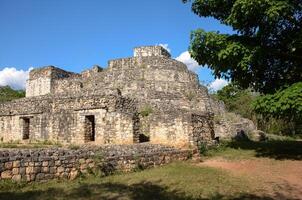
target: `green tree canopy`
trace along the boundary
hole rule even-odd
[[[219,90],[217,92],[215,95],[218,99],[224,102],[226,107],[228,111],[234,112],[241,115],[242,116],[247,118],[252,119],[253,115],[253,110],[251,106],[252,101],[256,98],[256,95],[253,93],[248,89],[243,90],[235,84],[231,83]]]
[[[259,113],[263,114],[265,116],[271,116],[277,118],[282,118],[287,120],[288,121],[301,121],[302,119],[302,82],[299,82],[283,90],[281,90],[271,95],[267,95],[258,97],[253,103],[253,107],[256,112]]]
[[[272,93],[281,88],[284,88],[302,80],[302,5],[301,0],[192,0],[192,11],[199,16],[206,17],[212,17],[218,20],[223,24],[233,27],[235,34],[222,34],[218,32],[207,32],[201,29],[193,31],[191,35],[190,54],[200,65],[206,65],[213,70],[215,76],[234,81],[244,88],[252,88],[263,93]],[[190,0],[182,0],[186,2]]]

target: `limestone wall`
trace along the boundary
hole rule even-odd
[[[26,97],[29,97],[42,95],[49,94],[51,91],[51,82],[52,82],[51,78],[43,78],[42,77],[32,80],[27,80],[26,85]]]
[[[135,101],[120,96],[108,95],[97,95],[93,96],[79,96],[53,97],[51,98],[46,96],[28,99],[29,98],[14,101],[4,104],[0,104],[0,134],[1,141],[7,142],[12,141],[24,141],[24,119],[29,120],[29,136],[28,140],[34,141],[39,140],[46,140],[57,141],[63,143],[70,143],[81,144],[86,143],[85,138],[85,118],[88,116],[94,116],[95,120],[95,140],[90,143],[96,144],[105,144],[109,143],[122,144],[127,144],[132,143],[136,140],[138,132],[136,123],[138,123],[136,105]]]
[[[46,66],[48,67],[38,68],[34,69],[30,71],[29,78],[27,81],[26,86],[26,97],[28,97],[44,95],[52,93],[56,93],[57,89],[53,88],[54,80],[59,79],[71,78],[75,78],[80,77],[78,74],[70,72],[57,68],[53,66]],[[69,81],[69,84],[73,84],[74,81]],[[64,81],[62,85],[63,87],[64,83]],[[70,87],[70,89],[74,89],[72,88]]]
[[[54,148],[50,149],[4,150],[0,150],[0,180],[4,180],[25,181],[29,182],[36,181],[41,181],[64,178],[67,179],[74,179],[81,174],[91,173],[92,172],[107,175],[116,171],[127,172],[137,169],[149,168],[169,163],[176,160],[188,160],[194,152],[190,150],[181,150],[169,147],[159,145],[143,144],[138,144],[136,145],[113,146],[93,147],[87,147],[77,150],[60,149]]]
[[[167,50],[160,46],[145,46],[143,47],[138,47],[134,48],[134,57],[138,57],[155,56],[160,56],[171,57],[170,53]]]
[[[160,45],[134,48],[134,57],[118,59],[109,61],[106,70],[96,66],[79,74],[65,71],[52,66],[33,70],[30,74],[27,98],[7,104],[0,104],[0,135],[6,141],[13,139],[23,137],[22,131],[22,118],[30,117],[33,134],[30,135],[30,139],[47,139],[79,144],[85,142],[85,137],[83,133],[87,129],[89,120],[86,116],[94,116],[96,132],[95,143],[99,144],[116,143],[127,143],[139,142],[139,136],[142,132],[140,121],[149,127],[150,142],[181,146],[197,145],[202,138],[208,140],[213,139],[211,120],[212,107],[207,89],[199,84],[197,75],[187,69],[186,65],[176,60],[170,58],[170,54]],[[150,107],[153,113],[149,121],[145,121],[139,113],[141,109],[146,106]],[[194,114],[201,117],[196,118],[201,123],[195,123],[192,117]]]

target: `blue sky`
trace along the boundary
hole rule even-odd
[[[190,32],[198,28],[202,28],[208,31],[217,30],[224,33],[230,33],[231,29],[210,18],[200,18],[191,12],[190,4],[184,4],[179,0],[154,0],[150,1],[134,0],[107,1],[103,0],[0,0],[0,73],[5,69],[14,67],[16,72],[26,72],[31,67],[39,67],[49,65],[54,65],[69,71],[79,72],[96,64],[106,68],[108,60],[118,58],[131,56],[133,47],[146,45],[167,44],[174,59],[188,50]],[[215,80],[209,70],[200,68],[196,70],[201,81],[209,82]],[[12,72],[0,77],[0,85],[5,83],[4,78]]]

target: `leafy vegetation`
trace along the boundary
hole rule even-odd
[[[232,27],[235,32],[234,34],[222,34],[218,32],[207,32],[201,29],[196,30],[192,32],[191,37],[190,54],[199,64],[208,66],[213,72],[216,77],[221,77],[231,80],[243,88],[252,88],[262,93],[273,93],[278,89],[282,89],[302,80],[302,31],[302,5],[300,0],[256,0],[252,1],[246,0],[192,0],[192,11],[199,16],[204,17],[212,17],[220,21],[221,23]],[[186,2],[189,0],[182,0]]]
[[[224,87],[215,94],[216,98],[224,102],[227,109],[228,110],[235,113],[239,114],[244,117],[251,119],[254,117],[254,112],[251,105],[252,102],[256,97],[258,95],[252,92],[248,89],[245,90],[240,88],[236,85],[232,83]]]
[[[278,119],[282,119],[287,122],[291,125],[291,131],[293,134],[297,130],[302,133],[302,130],[299,130],[299,126],[302,122],[302,82],[294,84],[286,89],[277,92],[271,95],[266,95],[258,97],[254,103],[253,102],[253,107],[256,112],[261,114],[266,117],[273,117]]]
[[[25,97],[25,91],[21,90],[14,90],[10,87],[9,86],[5,86],[1,87],[0,85],[0,103],[3,102],[7,101],[11,101],[11,100],[20,98]]]
[[[294,88],[291,87],[285,90],[280,91],[281,94],[277,93],[276,95],[263,95],[261,96],[257,93],[253,92],[249,89],[240,89],[237,85],[233,84],[229,84],[220,90],[215,94],[213,94],[215,98],[224,102],[226,107],[230,111],[250,119],[256,124],[257,124],[258,128],[268,133],[281,135],[285,135],[302,134],[302,129],[299,125],[302,117],[297,116],[293,117],[294,113],[299,113],[299,110],[301,110],[301,92],[299,88],[301,84],[295,84]],[[283,112],[280,107],[278,111],[278,109],[273,109],[274,106],[272,101],[274,100],[277,107],[282,105],[289,111]],[[273,110],[276,112],[270,114]],[[271,99],[269,101],[265,99]],[[266,105],[266,108],[262,107]]]
[[[190,54],[199,64],[208,66],[216,77],[221,77],[231,81],[233,84],[218,94],[226,104],[230,110],[235,110],[245,117],[251,118],[255,116],[255,112],[260,115],[261,123],[265,128],[272,129],[277,132],[281,132],[283,125],[285,125],[285,130],[291,134],[300,133],[302,128],[297,126],[301,123],[301,109],[302,51],[302,3],[298,0],[257,0],[253,1],[245,0],[192,0],[192,11],[200,17],[212,17],[220,21],[221,23],[233,27],[234,34],[224,34],[217,32],[207,32],[201,29],[193,31],[191,35],[191,42],[189,50]],[[259,92],[261,95],[251,107],[251,101],[255,98],[249,89]],[[187,2],[191,0],[183,0],[183,2]]]
[[[149,105],[145,105],[144,108],[143,106],[139,112],[142,117],[146,117],[153,113],[153,110],[151,106]]]

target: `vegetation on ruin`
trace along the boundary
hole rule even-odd
[[[146,117],[153,113],[153,110],[151,106],[150,105],[146,105],[140,109],[139,113],[142,117]]]
[[[11,100],[20,98],[25,97],[25,91],[23,90],[15,90],[8,86],[0,86],[0,103],[2,102],[11,101]]]

